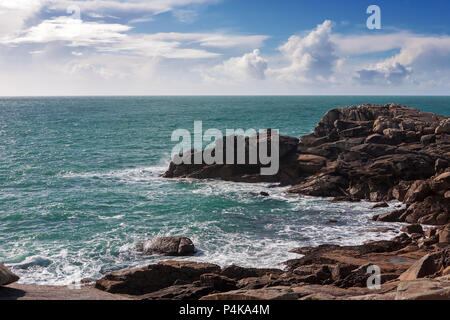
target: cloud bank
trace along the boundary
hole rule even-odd
[[[341,93],[388,92],[395,90],[402,92],[426,92],[435,88],[441,92],[450,92],[450,37],[417,34],[407,31],[397,31],[355,34],[342,34],[335,32],[336,25],[330,20],[323,21],[311,30],[288,35],[270,50],[266,47],[270,35],[211,30],[192,32],[144,32],[137,24],[144,21],[150,21],[159,14],[169,12],[174,20],[187,25],[200,17],[194,6],[214,3],[218,0],[135,0],[131,1],[105,0],[76,1],[72,0],[0,0],[0,67],[4,71],[0,75],[0,94],[29,94],[22,92],[24,87],[36,89],[31,94],[95,94],[95,89],[100,94],[184,94],[244,94],[248,92],[256,94],[298,94],[324,92]]]

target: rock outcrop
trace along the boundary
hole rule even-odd
[[[450,249],[445,249],[425,256],[416,262],[406,271],[400,275],[399,280],[414,280],[427,277],[437,277],[445,275],[444,272],[450,265]]]
[[[184,164],[176,165],[172,162],[164,176],[168,178],[184,177],[191,178],[215,178],[234,181],[255,182],[277,182],[287,185],[292,185],[288,192],[313,196],[334,197],[336,201],[356,201],[363,199],[375,202],[387,201],[396,199],[405,203],[406,208],[374,218],[380,221],[395,221],[425,224],[444,225],[450,222],[450,147],[449,118],[442,116],[391,103],[386,105],[364,105],[333,109],[327,112],[318,123],[313,133],[303,136],[299,140],[291,137],[280,136],[280,169],[277,175],[269,176],[260,175],[259,170],[263,165],[204,164],[194,165]],[[195,157],[194,153],[183,156]],[[245,147],[248,148],[248,138]]]
[[[303,257],[285,262],[286,270],[272,269],[246,268],[233,265],[223,268],[213,264],[184,261],[167,261],[141,268],[110,273],[96,282],[96,288],[112,293],[126,295],[134,299],[147,300],[169,299],[174,300],[334,300],[346,299],[371,300],[416,299],[450,299],[450,274],[449,245],[436,242],[440,231],[446,228],[429,228],[423,234],[413,233],[409,237],[405,232],[390,240],[372,241],[356,246],[324,245],[316,247],[302,247],[291,250]],[[368,286],[374,265],[380,272],[380,287],[375,289]],[[427,239],[434,239],[434,241],[424,244]],[[432,290],[434,284],[436,291]]]
[[[182,164],[176,164],[171,162],[168,169],[162,177],[171,178],[221,179],[229,181],[244,182],[280,182],[284,184],[291,184],[296,182],[298,177],[298,164],[296,150],[299,141],[297,138],[285,136],[279,136],[279,153],[280,169],[276,175],[260,175],[261,168],[268,166],[262,162],[258,154],[256,161],[250,161],[250,150],[253,150],[261,144],[265,144],[270,151],[271,146],[271,129],[266,129],[267,138],[264,139],[260,138],[260,134],[256,134],[256,140],[251,140],[249,137],[233,136],[230,139],[234,141],[233,148],[234,164],[227,164],[226,158],[227,138],[220,140],[223,150],[221,151],[224,155],[223,160],[224,164],[208,164],[203,161],[201,164],[196,164],[196,157],[204,160],[204,155],[218,153],[217,147],[200,151],[192,150],[180,156],[185,160]],[[243,164],[237,164],[238,146],[244,143],[245,157]],[[256,141],[256,145],[249,142],[251,141]]]
[[[108,274],[96,282],[95,288],[111,293],[115,293],[135,295],[142,295],[150,293],[175,285],[177,281],[183,283],[191,283],[195,281],[199,281],[202,274],[213,273],[220,273],[220,267],[216,265],[207,263],[199,263],[187,261],[166,261],[156,264],[147,266],[147,267],[119,271]]]
[[[7,285],[15,282],[19,280],[19,277],[10,271],[7,267],[0,263],[0,286]]]

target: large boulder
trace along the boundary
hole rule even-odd
[[[410,225],[402,226],[401,231],[409,234],[413,234],[415,233],[419,234],[423,234],[424,231],[423,230],[422,226],[419,224],[414,224]]]
[[[428,181],[418,180],[411,185],[411,186],[408,190],[405,196],[404,201],[404,202],[409,203],[411,203],[424,200],[426,197],[430,195],[431,191],[431,189],[428,183]]]
[[[399,279],[404,281],[409,280],[414,280],[427,277],[433,277],[440,276],[443,271],[450,265],[450,249],[444,249],[437,252],[432,253],[425,256],[416,262],[406,271],[400,275]]]
[[[143,254],[159,254],[169,256],[182,256],[191,255],[195,253],[195,248],[193,242],[189,238],[183,237],[159,237],[154,239],[143,244]]]
[[[200,275],[208,273],[220,273],[220,267],[216,265],[208,263],[200,263],[188,261],[165,261],[157,264],[146,266],[148,267],[138,268],[113,272],[106,275],[96,282],[95,288],[111,293],[115,293],[135,295],[142,295],[160,290],[174,285],[177,280],[191,283],[200,280]]]
[[[447,118],[447,119],[442,120],[440,124],[435,130],[435,134],[450,134],[450,119]]]
[[[439,238],[439,243],[446,244],[450,243],[450,224],[448,225],[447,225],[442,229],[437,232],[437,234]]]
[[[0,286],[5,285],[7,285],[15,282],[19,280],[19,277],[10,271],[7,267],[0,263]]]
[[[437,176],[431,180],[430,187],[432,191],[438,194],[444,195],[446,192],[450,190],[450,170],[449,172],[445,172]]]

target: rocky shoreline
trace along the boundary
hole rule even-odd
[[[397,200],[405,203],[405,208],[372,217],[376,221],[410,223],[403,227],[400,235],[390,240],[372,241],[356,246],[325,245],[292,249],[302,257],[285,262],[285,269],[261,269],[230,266],[223,268],[214,264],[171,260],[140,268],[113,272],[83,288],[91,292],[101,292],[128,299],[152,300],[157,299],[196,300],[269,300],[273,299],[296,300],[335,300],[450,299],[450,118],[395,104],[382,105],[366,105],[332,109],[323,116],[312,134],[297,138],[280,136],[280,170],[276,176],[260,176],[261,164],[228,165],[224,164],[170,164],[164,178],[220,179],[243,182],[267,182],[290,185],[289,193],[323,197],[334,197],[334,201],[371,201],[384,208],[386,201]],[[194,245],[188,238],[161,238],[143,245],[145,252],[173,256],[194,254]],[[0,264],[0,298],[5,297],[4,290],[13,287],[17,277]],[[380,272],[380,287],[368,287],[374,265]],[[183,156],[194,157],[194,151]]]

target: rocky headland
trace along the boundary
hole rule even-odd
[[[450,118],[395,104],[386,105],[364,105],[333,109],[327,112],[318,123],[313,133],[300,138],[280,136],[280,169],[277,175],[269,176],[259,175],[261,164],[248,165],[216,164],[176,164],[172,162],[163,177],[171,178],[218,179],[241,182],[269,182],[292,185],[288,192],[295,194],[324,197],[334,197],[334,201],[353,201],[368,200],[374,202],[397,200],[406,203],[406,208],[373,218],[380,221],[417,223],[433,225],[444,225],[450,222],[450,167]],[[195,153],[190,155],[194,159]]]
[[[312,133],[300,138],[280,136],[280,171],[274,176],[260,176],[261,164],[230,165],[226,164],[171,164],[163,177],[171,178],[219,179],[243,182],[269,182],[290,186],[288,193],[322,197],[332,197],[334,201],[371,201],[378,207],[387,207],[386,201],[397,200],[404,203],[402,209],[375,216],[374,220],[382,222],[405,222],[398,236],[390,240],[371,241],[355,246],[323,245],[316,247],[293,248],[292,252],[299,254],[299,258],[286,261],[283,269],[262,269],[231,266],[223,268],[215,264],[170,260],[140,268],[113,272],[85,287],[94,292],[102,292],[126,299],[229,300],[287,299],[292,300],[383,300],[450,299],[450,118],[395,104],[382,105],[365,105],[332,109],[324,115]],[[195,251],[194,244],[187,238],[179,237],[169,238],[165,237],[142,244],[143,253],[173,256],[192,255]],[[4,290],[13,289],[18,278],[0,264],[0,286],[0,298]],[[370,266],[379,267],[381,286],[368,287],[372,275]],[[194,158],[194,151],[186,155]],[[272,138],[268,129],[268,141]]]

